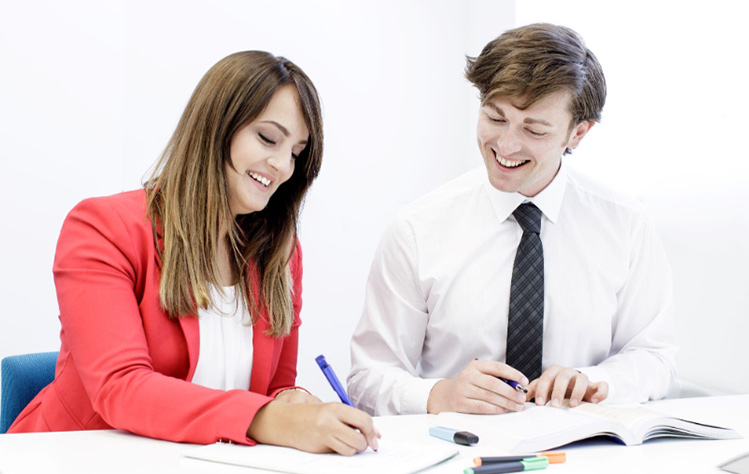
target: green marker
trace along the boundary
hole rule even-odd
[[[478,467],[468,468],[464,470],[464,474],[495,474],[519,472],[545,469],[549,463],[547,457],[539,457],[537,458],[530,458],[519,461],[485,465]]]

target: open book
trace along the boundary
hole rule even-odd
[[[654,438],[669,437],[700,439],[732,439],[742,437],[732,429],[702,424],[673,417],[640,406],[622,407],[583,403],[576,408],[563,407],[537,406],[527,403],[523,412],[498,415],[467,415],[455,413],[442,413],[434,417],[432,422],[437,425],[471,432],[479,436],[479,445],[495,447],[513,453],[543,451],[580,440],[600,436],[612,437],[627,445],[637,445]]]
[[[458,454],[456,446],[448,443],[433,445],[426,445],[419,443],[389,443],[384,437],[380,442],[380,449],[375,453],[370,449],[352,456],[343,456],[335,454],[313,454],[290,448],[266,445],[246,446],[234,444],[220,443],[190,449],[183,453],[184,457],[287,473],[322,474],[342,473],[373,474],[410,474],[435,465]]]

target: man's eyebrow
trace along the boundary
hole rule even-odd
[[[549,127],[554,127],[551,123],[542,119],[529,118],[525,118],[523,123],[530,124],[536,124],[543,125]],[[485,104],[492,109],[498,114],[503,117],[507,117],[506,116],[502,109],[496,105],[492,103]]]
[[[486,103],[485,105],[491,108],[497,113],[503,117],[505,117],[503,110],[496,105],[492,103]]]
[[[541,119],[528,118],[524,119],[524,123],[531,124],[538,124],[543,125],[549,127],[553,127],[551,126],[553,125],[546,121]]]
[[[289,131],[282,125],[279,123],[273,120],[268,120],[263,122],[271,124],[275,126],[281,131],[284,136],[288,138],[290,135]],[[307,145],[307,140],[302,140],[298,143],[301,144]]]

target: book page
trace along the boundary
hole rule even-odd
[[[263,469],[280,472],[292,473],[326,474],[339,472],[349,474],[353,473],[370,474],[409,474],[430,467],[454,456],[458,453],[457,448],[453,445],[448,444],[436,446],[417,443],[389,443],[382,438],[378,452],[369,449],[353,456],[343,456],[336,454],[313,454],[290,448],[266,445],[246,446],[234,444],[220,443],[204,446],[186,451],[182,456],[203,460]]]
[[[469,415],[454,413],[441,413],[433,418],[433,424],[471,432],[479,436],[480,444],[492,446],[511,453],[522,452],[534,452],[552,448],[597,435],[610,435],[631,443],[631,437],[620,423],[595,417],[567,408],[553,408],[549,406],[537,406],[527,402],[523,412],[498,415]]]
[[[669,418],[659,413],[645,408],[639,405],[627,406],[610,406],[583,402],[580,406],[569,409],[574,412],[582,413],[614,422],[620,423],[628,428],[633,434],[635,439],[638,444],[644,441],[647,429],[657,424],[665,421]]]
[[[633,433],[635,440],[638,444],[653,438],[664,437],[674,437],[704,439],[731,439],[740,436],[735,432],[729,429],[702,424],[665,415],[641,406],[609,406],[584,403],[579,406],[569,410],[576,412],[623,424]]]

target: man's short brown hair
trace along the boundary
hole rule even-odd
[[[526,108],[545,96],[558,91],[569,91],[572,97],[570,109],[573,118],[571,126],[587,121],[599,121],[606,96],[606,84],[602,69],[596,57],[585,45],[581,36],[567,27],[541,23],[519,27],[508,31],[486,45],[479,56],[475,58],[467,57],[466,76],[479,90],[482,103],[495,98],[523,100],[521,108]]]

